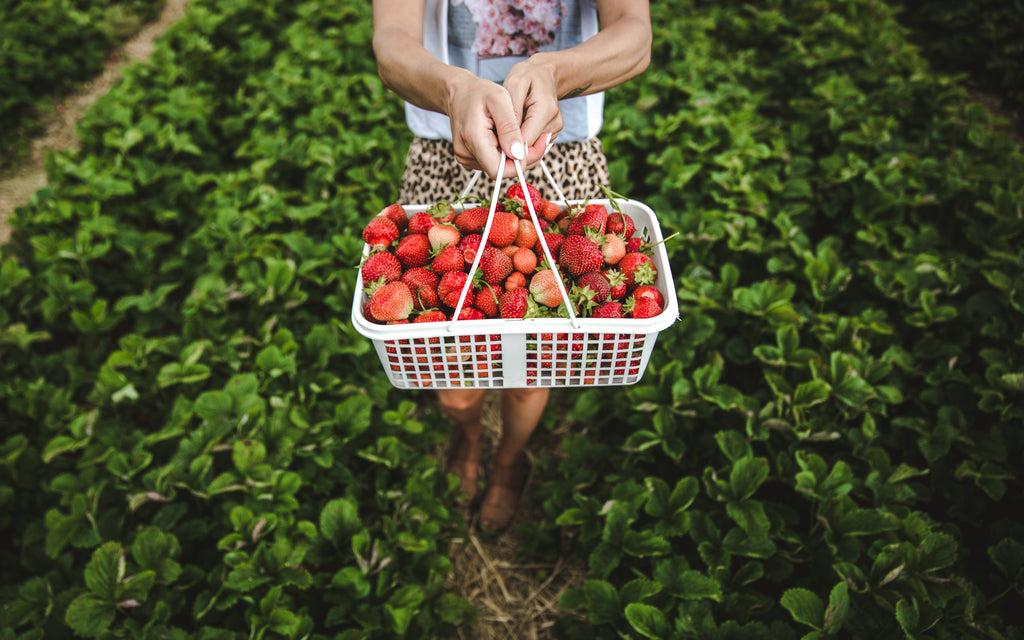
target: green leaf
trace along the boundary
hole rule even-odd
[[[781,605],[790,612],[794,620],[818,630],[822,630],[824,626],[825,612],[825,605],[818,595],[804,588],[792,588],[785,591],[780,601]]]
[[[823,380],[818,379],[802,383],[798,385],[793,395],[793,405],[800,407],[810,407],[824,402],[828,399],[831,392],[831,386]]]
[[[762,541],[767,539],[770,527],[770,521],[761,502],[756,500],[745,500],[741,502],[730,501],[726,505],[726,510],[728,514],[743,530],[752,541]]]
[[[740,501],[750,497],[769,476],[769,468],[767,460],[763,458],[746,457],[738,460],[733,464],[729,480],[732,497],[736,500]]]
[[[900,626],[909,639],[914,640],[919,623],[919,613],[916,606],[902,599],[897,602],[895,614],[898,622]]]
[[[255,440],[236,440],[233,445],[232,450],[232,460],[236,469],[245,475],[248,475],[254,467],[262,463],[266,456],[266,447],[262,442]]]
[[[117,586],[125,571],[123,550],[117,542],[111,541],[104,544],[95,550],[90,561],[86,566],[84,573],[85,584],[91,593],[106,601],[113,601],[117,593]]]
[[[664,614],[658,609],[652,606],[640,603],[630,603],[625,608],[625,617],[633,629],[645,637],[660,639],[668,637],[670,628],[668,622]]]
[[[833,634],[841,629],[849,613],[850,609],[849,588],[846,582],[844,581],[836,584],[830,593],[829,604],[826,610],[824,620],[824,629]]]
[[[674,596],[687,600],[694,600],[709,599],[720,601],[722,597],[721,587],[716,580],[696,570],[689,569],[682,572],[673,582],[670,590]]]
[[[991,561],[998,567],[1000,572],[1013,584],[1022,577],[1022,570],[1024,570],[1024,545],[1012,538],[1003,538],[1000,542],[988,548],[987,553]]]
[[[614,621],[619,617],[621,609],[617,591],[613,585],[603,580],[587,580],[582,587],[585,598],[589,620],[594,624],[602,624]]]
[[[64,619],[68,626],[77,634],[81,636],[96,638],[105,634],[115,619],[115,604],[90,593],[86,593],[78,596],[69,604]]]
[[[321,533],[325,539],[340,542],[357,532],[363,527],[359,517],[356,503],[344,498],[337,498],[327,503],[320,514],[320,527]]]
[[[872,509],[854,509],[842,516],[836,526],[836,530],[841,534],[854,536],[863,535],[869,535],[897,529],[899,525],[898,520],[890,514]]]

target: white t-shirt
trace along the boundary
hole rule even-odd
[[[577,45],[597,33],[599,27],[595,0],[425,0],[424,46],[443,62],[471,70],[479,76],[500,83],[514,64],[538,51],[558,51]],[[586,140],[597,135],[602,125],[604,93],[595,94],[560,100],[560,105],[564,126],[557,138],[558,142]],[[415,136],[431,139],[453,139],[448,116],[405,103],[406,121]]]

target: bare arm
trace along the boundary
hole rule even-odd
[[[525,156],[522,133],[510,95],[501,85],[479,78],[471,72],[442,62],[423,46],[424,0],[373,0],[374,35],[373,44],[380,76],[385,85],[405,100],[420,107],[447,115],[451,121],[456,156],[460,163],[471,169],[482,169],[493,177],[502,149],[510,157],[514,156],[515,144],[520,144],[519,158]],[[510,160],[504,171],[505,176],[515,175]]]

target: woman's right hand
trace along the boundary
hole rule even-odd
[[[526,145],[511,97],[508,91],[500,85],[467,72],[453,85],[448,100],[448,115],[450,120],[455,154],[459,163],[467,169],[484,171],[494,180],[502,149],[507,157],[502,169],[502,177],[506,178],[516,176],[512,158],[526,159]]]

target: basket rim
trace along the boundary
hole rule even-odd
[[[675,323],[679,318],[678,302],[672,274],[659,223],[653,210],[641,201],[625,198],[615,198],[621,209],[628,207],[636,208],[646,217],[642,226],[647,229],[650,242],[657,243],[652,256],[659,274],[656,285],[665,299],[665,306],[659,315],[647,319],[578,317],[579,327],[575,327],[569,318],[490,319],[383,325],[371,322],[364,317],[362,299],[364,286],[361,273],[358,269],[351,311],[352,324],[359,333],[368,339],[385,341],[396,340],[489,334],[564,333],[615,333],[636,335],[660,332]],[[403,208],[412,213],[434,206],[421,204],[402,204]],[[586,202],[611,205],[611,199],[588,199]],[[465,208],[478,205],[459,203],[451,206]],[[563,205],[584,201],[580,200],[557,201]],[[367,256],[370,248],[364,243],[362,255]]]

